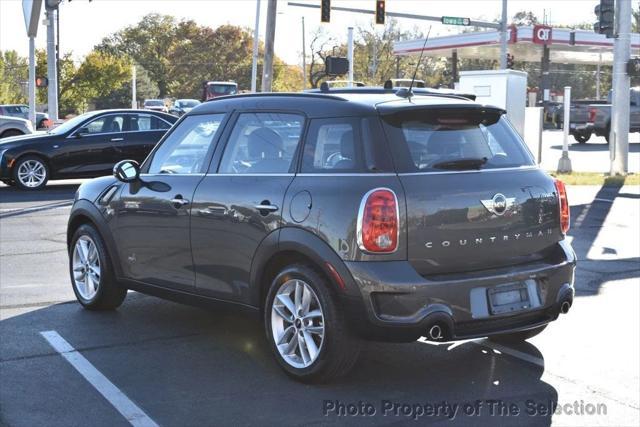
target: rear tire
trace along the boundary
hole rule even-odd
[[[503,344],[515,344],[520,343],[540,334],[548,325],[544,325],[535,328],[523,331],[505,334],[501,334],[489,336],[488,339],[495,342]]]
[[[357,361],[361,346],[361,340],[352,334],[347,325],[345,319],[329,289],[330,284],[311,266],[300,264],[294,264],[285,268],[276,276],[271,285],[266,298],[264,316],[267,339],[277,361],[286,374],[300,382],[326,382],[346,374]],[[297,292],[301,292],[300,297],[296,298]],[[308,343],[309,338],[314,341]]]
[[[3,133],[0,135],[0,139],[1,138],[24,135],[24,133],[20,131],[11,129],[13,130],[8,130]]]
[[[576,133],[573,135],[575,140],[580,144],[584,144],[585,143],[590,139],[591,135],[589,132],[589,134],[585,133]]]
[[[119,284],[116,280],[110,258],[103,240],[93,225],[83,224],[76,230],[71,241],[69,256],[70,277],[74,293],[79,303],[85,308],[91,310],[113,310],[121,305],[127,294],[127,289]]]

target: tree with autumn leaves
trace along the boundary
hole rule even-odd
[[[223,25],[215,29],[199,25],[191,20],[177,21],[171,16],[151,14],[144,17],[138,24],[125,28],[106,38],[96,47],[96,51],[111,55],[125,55],[148,73],[150,79],[158,86],[158,97],[197,98],[201,96],[203,82],[213,80],[235,80],[241,89],[248,89],[251,85],[251,74],[253,37],[249,30],[234,25]],[[299,90],[302,85],[301,70],[288,66],[280,59],[276,57],[274,64],[274,89],[279,90]],[[261,57],[263,50],[262,42],[259,49]]]

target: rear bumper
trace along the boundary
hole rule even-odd
[[[570,133],[573,134],[579,133],[580,134],[591,134],[593,131],[594,126],[590,123],[571,123],[570,126]]]
[[[352,300],[347,308],[360,333],[366,338],[388,341],[409,341],[425,335],[433,324],[441,325],[447,340],[463,339],[529,329],[551,322],[557,318],[565,301],[572,305],[574,293],[573,283],[576,260],[574,251],[566,241],[558,243],[557,256],[552,262],[542,262],[472,273],[444,275],[426,278],[419,275],[407,261],[375,262],[345,262],[363,297],[360,302]],[[525,283],[529,294],[530,307],[503,314],[490,314],[487,290],[496,286],[517,282]]]

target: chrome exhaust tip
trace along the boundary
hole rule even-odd
[[[565,301],[561,304],[560,311],[562,314],[566,314],[568,313],[571,306],[571,304],[567,301]]]
[[[436,324],[432,326],[431,327],[428,332],[429,338],[430,339],[436,341],[441,340],[443,337],[442,332],[442,328],[437,324]]]

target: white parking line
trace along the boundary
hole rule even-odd
[[[474,339],[451,342],[438,342],[428,341],[426,338],[422,337],[417,340],[422,343],[437,346],[446,345],[448,351],[450,351],[457,347],[467,343],[471,343],[492,349],[496,353],[503,353],[519,359],[539,366],[544,367],[544,360],[526,353],[505,346],[485,339]]]
[[[158,427],[158,424],[153,421],[145,412],[134,403],[119,389],[112,383],[85,358],[76,350],[62,337],[57,332],[52,330],[39,332],[59,354],[64,358],[119,412],[135,427]]]
[[[539,366],[544,367],[544,360],[540,358],[531,355],[502,345],[485,339],[486,340],[473,341],[475,344],[486,347],[490,348],[497,351],[528,362]]]
[[[14,213],[18,212],[22,213],[35,212],[46,210],[51,210],[70,209],[72,205],[72,202],[67,202],[69,203],[63,205],[50,207],[48,206],[41,206],[25,208],[1,208],[0,213],[6,214],[9,213]]]

